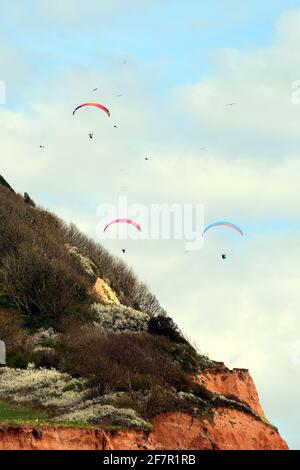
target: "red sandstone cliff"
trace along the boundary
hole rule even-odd
[[[222,363],[217,363],[216,367],[207,371],[195,379],[207,387],[210,391],[219,393],[225,396],[229,396],[236,397],[250,406],[250,408],[257,412],[260,416],[264,416],[264,413],[260,404],[257,391],[253,381],[247,369],[236,369],[230,370]]]
[[[196,378],[209,389],[225,396],[235,397],[247,404],[264,419],[258,420],[253,416],[242,411],[219,407],[215,411],[212,419],[203,419],[193,418],[189,415],[181,412],[165,413],[153,418],[153,432],[127,430],[114,432],[91,429],[75,429],[54,427],[4,426],[0,427],[0,450],[16,449],[41,450],[61,450],[65,449],[76,450],[128,450],[145,449],[170,450],[207,450],[211,449],[220,450],[273,450],[288,449],[286,442],[282,439],[276,430],[266,423],[255,386],[248,371],[244,369],[234,369],[230,371],[221,363],[214,368]]]

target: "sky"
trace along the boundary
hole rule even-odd
[[[216,220],[231,220],[244,229],[243,237],[228,229],[210,230],[200,251],[187,252],[183,240],[101,240],[102,244],[118,256],[126,243],[126,261],[149,286],[189,339],[204,353],[233,367],[248,368],[258,389],[262,405],[270,421],[277,426],[291,448],[300,449],[300,408],[298,402],[300,391],[300,247],[299,242],[300,106],[294,99],[292,84],[300,78],[300,1],[278,0],[253,1],[246,5],[236,0],[187,1],[103,0],[26,0],[0,0],[0,11],[4,20],[0,33],[0,79],[6,82],[6,103],[0,106],[0,172],[18,192],[27,191],[35,201],[69,221],[73,221],[89,236],[99,240],[99,206],[106,203],[117,204],[119,195],[126,195],[130,204],[203,204],[206,224]],[[111,110],[110,120],[100,110],[90,109],[71,116],[75,106],[86,101],[99,101]],[[228,254],[225,263],[220,258],[224,251]],[[88,132],[94,132],[94,139],[89,139]]]

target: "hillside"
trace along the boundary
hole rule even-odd
[[[23,197],[13,191],[9,184],[1,176],[0,181],[0,339],[5,342],[7,349],[7,367],[0,368],[0,449],[49,448],[199,448],[266,449],[287,448],[276,429],[268,423],[259,404],[256,389],[247,371],[239,370],[229,371],[225,366],[202,355],[191,346],[148,288],[123,261],[112,256],[100,245],[89,239],[73,225],[69,226],[54,215],[35,204],[27,193]]]

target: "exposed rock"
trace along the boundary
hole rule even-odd
[[[97,296],[101,302],[102,303],[106,305],[120,305],[120,302],[114,290],[109,286],[107,282],[102,279],[98,277],[93,288],[94,291]]]
[[[260,404],[257,391],[253,381],[247,369],[236,369],[230,370],[224,366],[220,368],[216,368],[210,369],[196,378],[197,381],[205,385],[210,391],[219,393],[227,397],[233,398],[235,397],[249,405],[249,406],[261,416],[265,416]]]
[[[156,416],[153,421],[153,432],[126,430],[114,432],[92,429],[75,429],[54,427],[4,426],[0,427],[0,450],[135,450],[273,450],[287,450],[288,446],[278,433],[265,423],[259,422],[251,417],[239,411],[219,408],[215,413],[213,420],[201,420],[184,413],[166,413]]]

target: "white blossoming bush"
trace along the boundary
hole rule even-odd
[[[30,367],[27,369],[15,369],[6,367],[0,369],[0,400],[8,400],[12,402],[24,405],[29,405],[33,404],[45,409],[51,408],[56,416],[54,420],[59,423],[70,422],[81,424],[99,425],[109,427],[120,427],[145,429],[149,429],[151,425],[142,419],[134,410],[114,407],[112,403],[122,395],[122,392],[107,395],[97,398],[89,400],[85,399],[87,390],[85,381],[81,379],[74,379],[69,375],[53,369],[37,369]]]
[[[34,347],[34,349],[37,349],[41,347],[49,348],[53,347],[56,343],[59,337],[59,335],[55,332],[53,328],[43,328],[39,330],[31,337]]]
[[[76,246],[71,246],[67,244],[65,245],[71,255],[78,259],[82,267],[89,276],[94,277],[95,277],[97,271],[97,267],[93,261],[88,257],[83,255],[80,251]]]
[[[6,368],[0,368],[0,399],[7,399],[14,402],[23,404],[30,403],[34,403],[40,406],[45,407],[67,408],[73,406],[83,400],[85,383],[83,379],[74,379],[69,375],[53,369],[35,369],[31,368],[25,369]]]
[[[97,315],[97,319],[94,325],[101,327],[105,329],[110,330],[117,332],[139,332],[147,330],[148,323],[149,319],[148,315],[144,313],[122,305],[105,306],[105,305],[97,303],[92,304],[92,309]]]
[[[37,353],[42,353],[49,352],[53,351],[53,348],[49,347],[38,346],[34,348],[34,352]]]
[[[193,393],[189,393],[180,391],[177,394],[178,399],[187,405],[200,406],[206,405],[204,404],[207,402],[203,399],[194,395]]]
[[[115,426],[120,427],[144,429],[151,430],[151,424],[144,420],[132,409],[116,408],[111,405],[104,405],[100,403],[95,403],[95,401],[87,401],[76,409],[57,418],[57,421],[70,421],[78,423],[88,423],[94,425]]]

